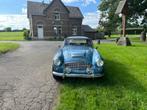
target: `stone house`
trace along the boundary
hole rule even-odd
[[[32,39],[48,39],[56,37],[61,37],[75,35],[81,35],[82,33],[82,24],[83,16],[79,8],[78,7],[66,6],[65,6],[61,0],[51,0],[53,1],[49,4],[37,2],[29,1],[27,3],[27,16],[29,20],[30,24],[30,34],[32,37]]]

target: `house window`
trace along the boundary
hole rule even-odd
[[[60,14],[61,13],[57,12],[55,13],[54,14],[54,19],[56,20],[60,20]]]
[[[75,25],[72,29],[72,35],[77,35],[77,27]]]
[[[53,27],[55,35],[57,35],[58,31],[57,33],[57,27],[55,26]]]
[[[38,28],[43,28],[43,26],[38,26]]]
[[[59,35],[63,34],[62,33],[62,27],[60,26],[59,25],[58,30]]]
[[[53,27],[55,35],[61,35],[62,33],[62,27],[60,26],[55,26]]]

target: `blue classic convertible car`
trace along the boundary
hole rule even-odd
[[[56,79],[67,77],[74,77],[91,78],[101,77],[105,74],[103,72],[104,62],[100,54],[97,50],[93,48],[93,44],[91,39],[87,37],[81,36],[72,36],[74,37],[69,37],[64,40],[64,42],[63,47],[60,47],[58,51],[53,60],[52,70],[53,76]]]

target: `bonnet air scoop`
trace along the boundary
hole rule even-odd
[[[74,58],[85,57],[86,56],[86,52],[82,53],[71,53],[71,57]]]

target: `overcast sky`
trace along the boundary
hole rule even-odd
[[[6,27],[12,27],[14,29],[21,29],[25,27],[25,28],[29,28],[29,23],[26,15],[27,9],[27,0],[0,0],[0,29],[4,29]],[[99,0],[61,0],[63,1],[65,5],[72,6],[78,6],[81,10],[84,16],[83,24],[87,24],[94,28],[96,28],[98,25],[99,16],[99,12],[97,11],[97,7],[99,3]],[[29,0],[32,1],[42,2],[43,0]],[[52,0],[44,0],[47,3]]]

